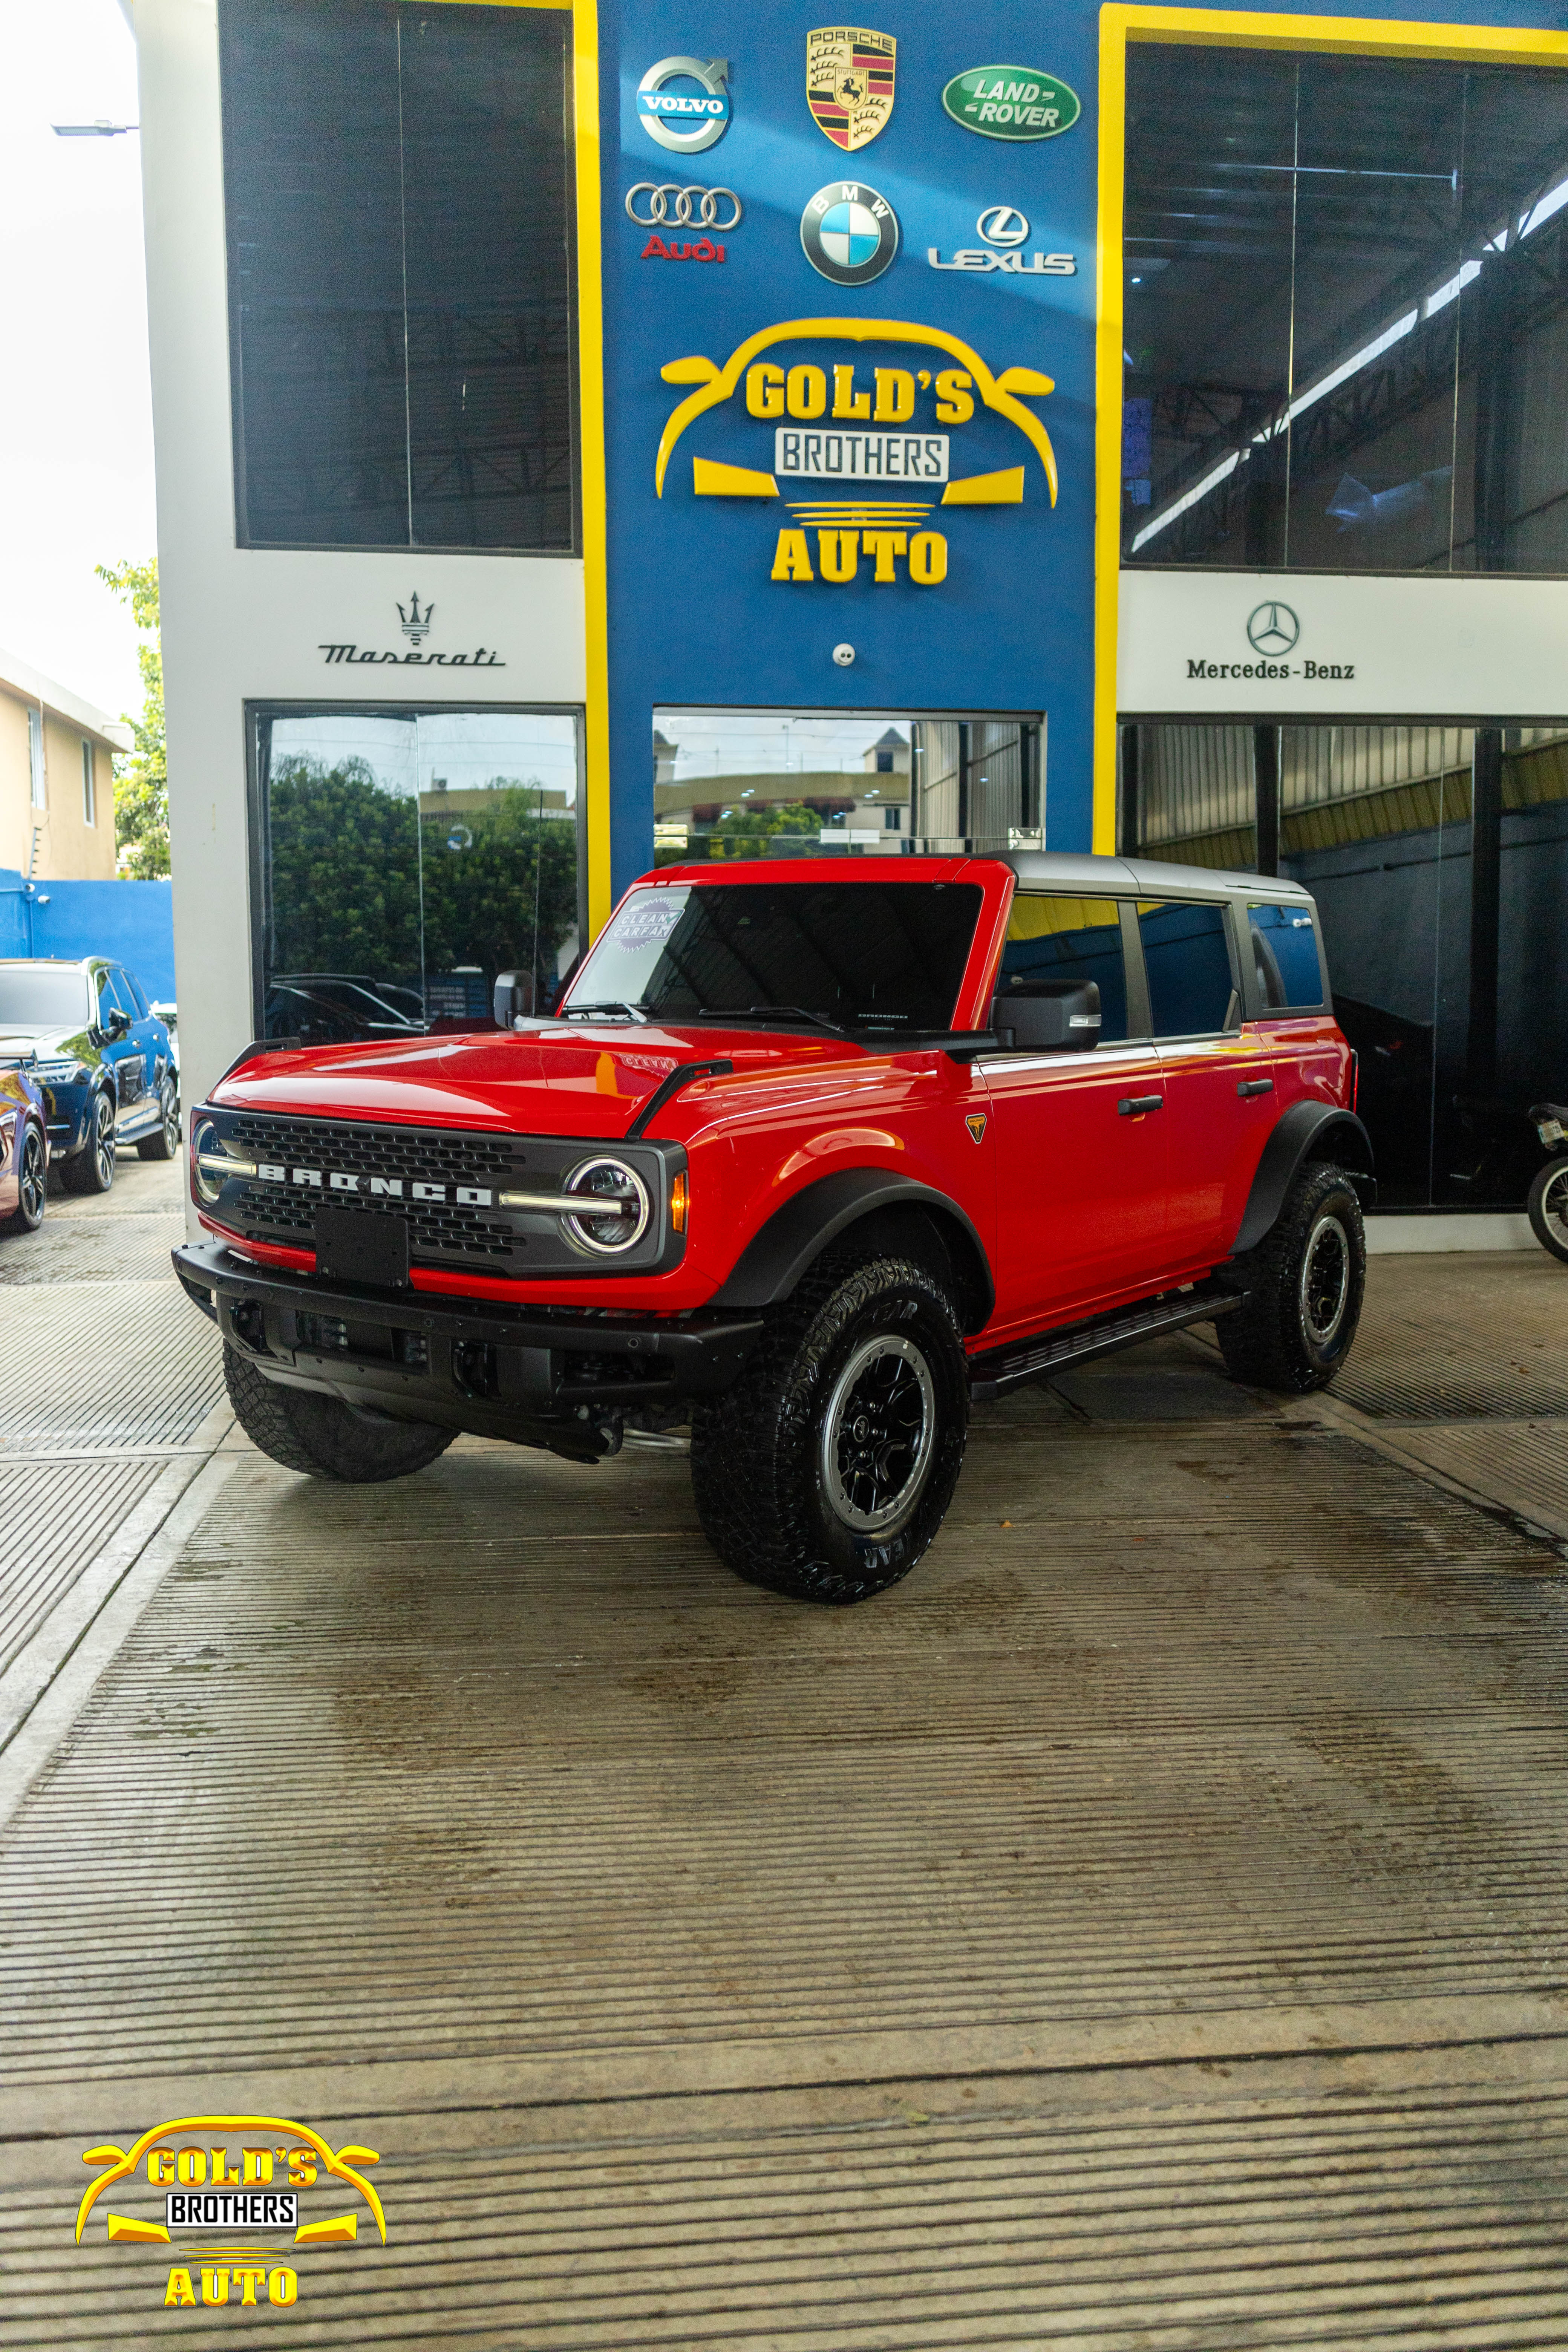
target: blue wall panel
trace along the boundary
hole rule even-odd
[[[0,956],[33,956],[70,960],[95,954],[122,961],[138,978],[150,999],[172,1001],[175,995],[171,883],[167,880],[51,880],[39,884],[31,899],[25,894],[21,874],[0,869]]]

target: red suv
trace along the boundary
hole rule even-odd
[[[209,1241],[174,1251],[181,1282],[221,1327],[234,1409],[261,1450],[296,1471],[358,1482],[419,1470],[467,1429],[590,1462],[617,1450],[625,1433],[690,1425],[695,1502],[712,1545],[741,1577],[811,1601],[858,1601],[906,1574],[939,1529],[963,1462],[970,1403],[1184,1324],[1212,1319],[1233,1374],[1290,1393],[1322,1385],[1347,1356],[1361,1306],[1373,1155],[1354,1107],[1354,1060],[1334,1021],[1312,899],[1290,883],[1106,857],[1018,856],[773,861],[666,869],[630,888],[551,1019],[523,1017],[498,982],[502,1032],[289,1051],[253,1045],[192,1117],[191,1188]]]

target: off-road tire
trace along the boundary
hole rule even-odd
[[[138,1141],[136,1148],[139,1158],[145,1161],[170,1162],[177,1157],[182,1133],[178,1090],[173,1079],[165,1076],[159,1095],[160,1124],[155,1133]]]
[[[452,1443],[457,1432],[421,1423],[374,1420],[356,1413],[338,1399],[271,1382],[248,1358],[226,1344],[224,1364],[226,1390],[240,1424],[258,1449],[288,1469],[342,1483],[379,1483],[417,1472],[432,1464]]]
[[[18,1198],[16,1209],[0,1220],[0,1234],[27,1234],[37,1230],[44,1219],[47,1197],[47,1155],[46,1144],[37,1127],[28,1122],[22,1142],[18,1163]]]
[[[115,1115],[113,1103],[106,1092],[96,1095],[89,1111],[88,1137],[81,1149],[62,1162],[62,1181],[67,1191],[74,1194],[93,1195],[105,1193],[112,1188],[115,1170]]]
[[[1560,1260],[1568,1264],[1568,1157],[1558,1155],[1545,1164],[1537,1173],[1530,1188],[1527,1207],[1531,1227],[1542,1247]]]
[[[701,1402],[693,1414],[691,1460],[694,1496],[704,1532],[721,1559],[741,1579],[795,1598],[837,1606],[858,1602],[887,1589],[914,1568],[942,1526],[962,1465],[967,1433],[968,1380],[957,1313],[945,1286],[926,1268],[892,1254],[870,1256],[845,1251],[818,1261],[788,1300],[768,1312],[763,1336],[737,1383],[721,1396]],[[876,1534],[848,1525],[831,1497],[823,1434],[830,1406],[837,1421],[854,1412],[854,1387],[834,1399],[864,1349],[881,1336],[889,1348],[868,1360],[866,1377],[875,1381],[884,1366],[915,1383],[924,1442],[922,1479],[911,1461],[907,1503],[894,1490],[887,1507],[901,1512]]]
[[[1243,1305],[1215,1318],[1215,1334],[1228,1370],[1239,1381],[1289,1394],[1305,1394],[1325,1386],[1342,1365],[1353,1341],[1364,1293],[1365,1238],[1359,1200],[1347,1171],[1331,1163],[1310,1163],[1296,1179],[1274,1227],[1260,1244],[1228,1270],[1248,1291]],[[1335,1300],[1332,1314],[1323,1302]]]

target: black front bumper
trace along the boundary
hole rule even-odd
[[[350,1404],[405,1419],[542,1445],[582,1458],[596,1458],[618,1444],[619,1423],[642,1413],[672,1422],[684,1400],[721,1392],[736,1380],[762,1330],[761,1316],[701,1310],[669,1318],[615,1310],[443,1299],[416,1290],[372,1291],[255,1265],[216,1243],[181,1244],[171,1255],[186,1295],[217,1322],[227,1342],[279,1383],[329,1393]]]

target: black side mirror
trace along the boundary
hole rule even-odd
[[[103,1034],[109,1041],[115,1042],[126,1035],[132,1024],[129,1017],[122,1009],[113,1008],[109,1010],[101,1024]]]
[[[504,1030],[510,1030],[514,1017],[531,1015],[535,1010],[535,992],[533,976],[531,972],[504,971],[497,975],[493,991],[493,1014],[497,1026]]]
[[[1100,991],[1097,982],[1020,977],[1003,986],[993,1003],[990,1025],[999,1032],[1012,1032],[1014,1051],[1078,1051],[1093,1049],[1099,1043],[1101,1021]]]

